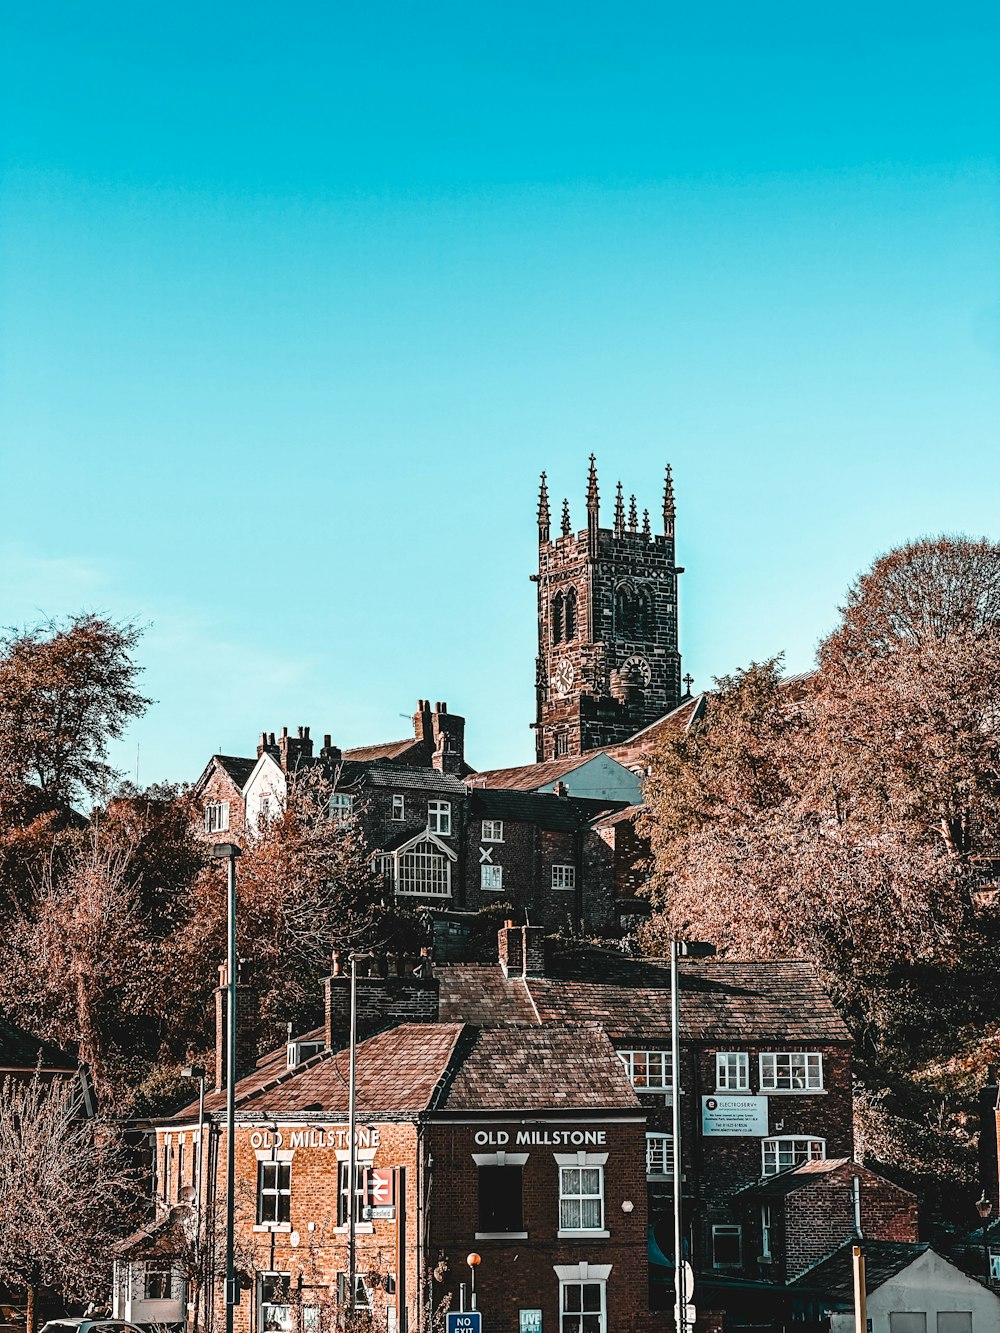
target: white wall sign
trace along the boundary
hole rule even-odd
[[[764,1096],[719,1096],[702,1096],[702,1132],[704,1136],[765,1137],[768,1133],[768,1098]]]

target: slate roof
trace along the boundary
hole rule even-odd
[[[828,1298],[853,1302],[853,1281],[852,1250],[857,1241],[848,1241],[833,1253],[798,1276],[788,1284],[792,1289],[815,1291]],[[930,1248],[928,1243],[910,1243],[866,1240],[860,1242],[865,1259],[865,1278],[869,1294],[904,1270],[916,1259]]]
[[[590,822],[611,810],[621,810],[625,803],[591,798],[563,797],[548,793],[540,793],[493,787],[473,790],[470,809],[475,817],[529,823],[550,831],[575,831],[587,826]]]
[[[642,1038],[667,1043],[670,1037],[669,963],[629,958],[610,950],[593,949],[555,958],[546,976],[512,983],[502,981],[484,982],[481,968],[471,973],[468,964],[441,965],[434,970],[441,980],[441,1015],[497,1025],[510,1024],[531,1003],[541,1025],[598,1023],[615,1040]],[[850,1034],[809,964],[796,960],[748,962],[682,961],[680,969],[682,1026],[685,1041],[782,1042],[850,1042]],[[472,1012],[463,1012],[463,1004],[472,1004]]]
[[[9,1071],[33,1071],[41,1060],[41,1069],[75,1072],[78,1067],[78,1060],[52,1043],[39,1039],[0,1016],[0,1074]]]
[[[613,827],[623,822],[631,822],[647,808],[642,804],[634,804],[626,806],[606,815],[600,816],[592,821],[592,827],[599,828]]]
[[[535,1029],[488,1029],[477,1032],[471,1052],[466,1054],[442,1103],[441,1110],[522,1111],[544,1109],[591,1110],[601,1108],[634,1108],[640,1104],[622,1065],[605,1034],[593,1028]]]
[[[374,787],[412,789],[454,795],[465,795],[467,783],[460,777],[440,772],[433,768],[411,768],[386,764],[374,763],[365,767],[362,781],[364,785]]]
[[[246,757],[215,754],[209,760],[193,787],[193,793],[197,795],[209,778],[216,767],[222,768],[230,778],[238,789],[242,789],[258,761],[256,757],[252,758]]]

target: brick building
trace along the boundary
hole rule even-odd
[[[537,575],[538,651],[536,670],[536,759],[543,762],[620,743],[674,708],[681,698],[680,659],[678,644],[677,579],[682,570],[675,562],[675,499],[668,466],[662,506],[663,532],[652,535],[648,509],[640,526],[635,497],[631,496],[627,517],[620,482],[617,489],[612,528],[600,527],[600,500],[596,464],[592,454],[588,478],[586,531],[573,532],[568,503],[564,501],[559,535],[553,539],[546,479],[542,474],[538,511],[539,566]]]

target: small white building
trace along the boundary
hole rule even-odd
[[[113,1316],[140,1326],[155,1327],[158,1333],[164,1329],[184,1330],[188,1324],[187,1285],[183,1255],[188,1246],[182,1220],[177,1219],[177,1209],[137,1232],[119,1246],[114,1265],[113,1298]]]
[[[867,1315],[869,1333],[1000,1333],[1000,1298],[980,1281],[969,1276],[925,1244],[906,1244],[863,1240],[859,1242],[866,1261]],[[816,1292],[816,1313],[828,1313],[830,1333],[854,1333],[852,1247],[849,1243],[795,1280],[794,1290]]]

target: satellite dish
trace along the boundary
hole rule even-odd
[[[195,1188],[191,1185],[185,1185],[179,1191],[179,1200],[184,1203],[193,1203],[196,1198],[196,1193]]]

